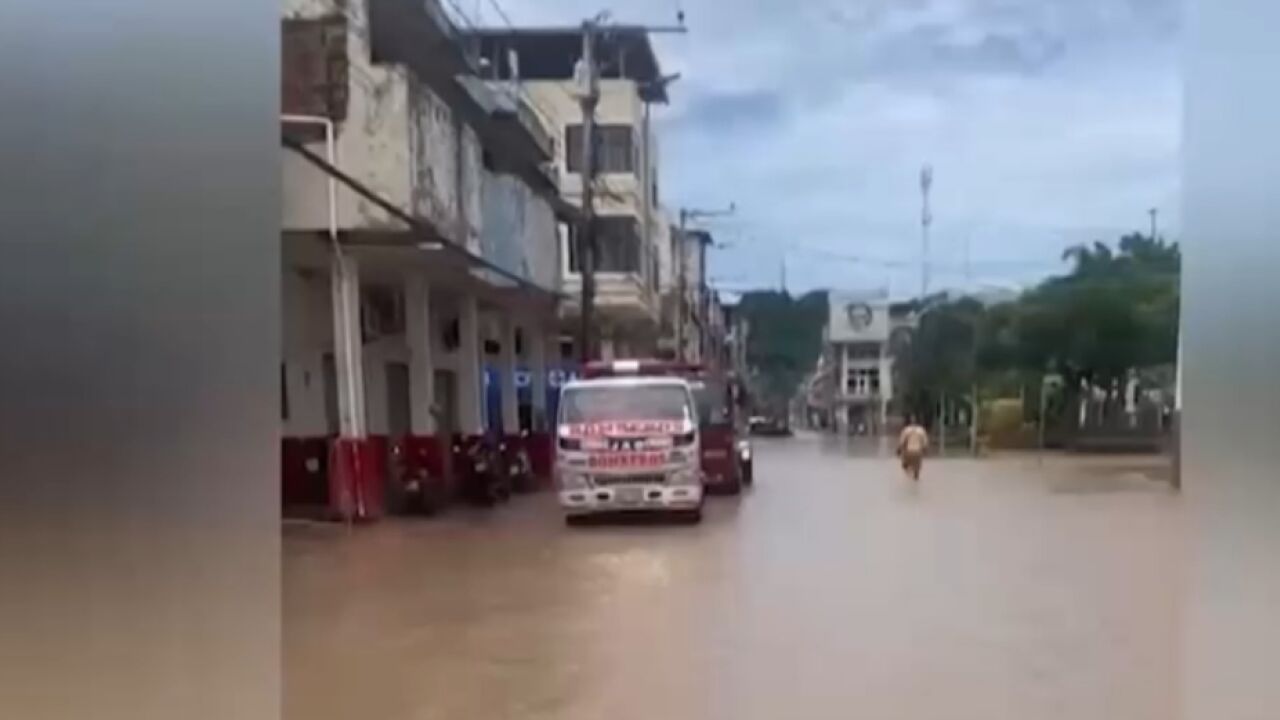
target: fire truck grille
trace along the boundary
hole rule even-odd
[[[641,475],[598,475],[593,477],[594,485],[601,486],[631,485],[652,484],[661,484],[665,482],[665,476],[661,474],[643,474]]]

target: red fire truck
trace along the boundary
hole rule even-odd
[[[673,376],[685,379],[691,385],[698,408],[701,443],[701,466],[707,491],[736,494],[753,482],[753,466],[752,449],[744,423],[743,410],[744,392],[741,382],[729,374],[710,370],[699,364],[657,360],[617,360],[588,363],[582,373],[587,378],[634,376]]]

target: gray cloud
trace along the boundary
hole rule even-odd
[[[660,114],[665,194],[672,203],[716,205],[735,199],[741,216],[718,229],[744,242],[714,258],[714,274],[775,283],[783,248],[805,246],[828,253],[795,251],[790,279],[801,286],[888,281],[904,289],[914,285],[914,270],[838,261],[835,254],[909,262],[919,253],[917,169],[927,159],[937,167],[934,257],[954,281],[967,242],[977,277],[1027,282],[1054,268],[1063,246],[1144,226],[1146,209],[1156,204],[1176,236],[1181,89],[1175,48],[1180,24],[1178,0],[867,0],[835,2],[684,0],[692,33],[655,38],[665,68],[685,75],[673,89],[672,105]],[[500,0],[518,23],[574,22],[597,9],[593,0]],[[667,10],[638,0],[615,7],[615,16],[626,21],[665,21]]]
[[[933,77],[978,74],[1038,74],[1065,55],[1066,43],[1062,39],[1038,32],[1014,33],[1005,31],[985,33],[973,40],[958,41],[951,26],[933,24],[915,28],[899,37],[868,59],[860,68],[862,74],[873,77],[922,76]]]
[[[696,94],[688,102],[688,110],[679,116],[669,125],[674,132],[686,131],[697,134],[706,133],[745,133],[760,132],[775,128],[783,121],[786,108],[784,95],[780,92],[765,90],[752,90],[739,92],[723,92],[713,91]]]

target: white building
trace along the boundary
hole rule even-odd
[[[458,34],[434,2],[349,3],[342,0],[286,0],[283,29],[282,400],[285,501],[314,502],[342,514],[373,517],[382,509],[387,444],[397,442],[415,448],[414,458],[438,471],[446,464],[451,435],[475,436],[496,425],[514,433],[521,419],[514,384],[516,365],[528,365],[534,386],[525,422],[538,427],[545,412],[545,361],[558,336],[559,222],[574,214],[559,198],[556,179],[545,169],[555,151],[553,139],[523,103],[473,78]],[[485,418],[483,366],[496,366],[503,391],[500,417]]]
[[[835,382],[830,385],[833,396],[828,404],[834,417],[836,428],[842,431],[875,433],[887,427],[890,404],[894,398],[893,358],[890,339],[897,322],[891,316],[891,306],[887,291],[854,292],[832,290],[828,293],[829,315],[824,337],[824,354],[829,360]]]
[[[595,309],[603,357],[649,355],[656,351],[659,332],[659,285],[661,261],[657,239],[665,233],[659,208],[657,154],[650,122],[652,104],[667,102],[659,66],[644,29],[612,26],[599,36],[595,51],[600,77],[596,125],[599,141],[595,195],[597,258]],[[583,53],[581,28],[482,29],[469,34],[470,51],[490,79],[519,85],[529,97],[533,108],[547,119],[559,143],[553,165],[563,197],[580,206],[582,195],[582,111],[578,102],[582,89],[574,74]],[[581,274],[573,231],[562,236],[563,329],[567,338],[575,337],[580,313]]]

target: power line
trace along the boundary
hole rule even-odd
[[[918,261],[907,259],[888,259],[837,251],[793,242],[787,245],[788,251],[823,257],[839,261],[895,269],[908,269],[918,266]],[[1057,267],[1062,264],[1062,260],[1004,259],[970,259],[967,263],[963,262],[952,263],[944,262],[931,262],[933,268],[943,268],[954,271],[962,271],[966,265],[970,267]],[[737,242],[762,246],[774,247],[773,244],[747,237],[741,237]]]
[[[513,23],[510,18],[497,0],[489,0],[490,3],[499,16],[508,27],[514,29]]]
[[[474,31],[478,30],[478,26],[456,0],[447,0],[448,3],[452,8],[458,17],[466,24],[468,28]]]

